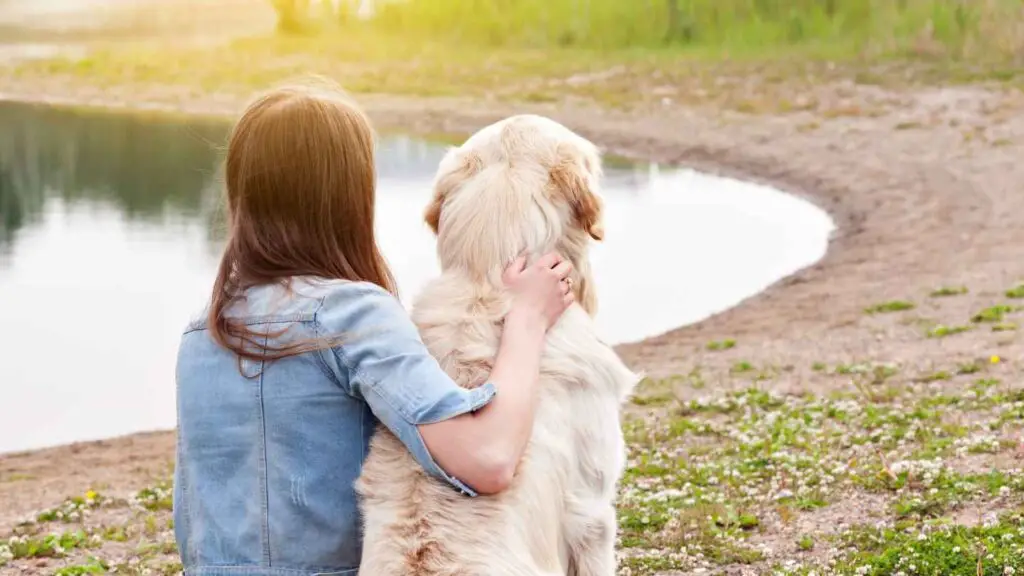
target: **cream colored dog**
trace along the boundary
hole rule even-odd
[[[502,290],[502,270],[525,249],[535,256],[555,249],[573,262],[577,301],[549,332],[541,365],[540,402],[531,441],[510,488],[497,496],[468,498],[426,475],[396,438],[384,430],[376,433],[357,488],[364,501],[365,535],[361,573],[366,576],[533,576],[542,575],[613,576],[616,571],[614,548],[617,527],[614,505],[617,484],[624,466],[625,450],[619,419],[621,405],[639,379],[597,335],[591,317],[597,305],[587,255],[590,239],[601,240],[601,201],[596,193],[602,165],[596,146],[551,119],[531,115],[515,116],[482,129],[442,159],[426,219],[437,235],[442,275],[427,286],[414,305],[413,316],[425,344],[451,377],[463,387],[480,386],[490,374],[508,302]]]

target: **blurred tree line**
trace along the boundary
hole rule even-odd
[[[281,31],[291,33],[299,33],[331,23],[345,24],[355,18],[360,9],[364,4],[362,0],[271,0],[278,15],[278,27]]]
[[[531,47],[566,46],[613,49],[677,45],[765,48],[776,44],[829,43],[853,47],[870,45],[887,50],[909,46],[924,39],[947,49],[946,53],[956,55],[970,52],[1019,57],[1024,54],[1024,1],[1020,0],[272,0],[277,8],[282,31],[301,31],[323,27],[323,23],[355,23],[409,39],[440,40],[489,45]],[[370,19],[363,12],[368,4],[374,10]]]

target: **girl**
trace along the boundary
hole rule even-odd
[[[375,169],[373,135],[366,116],[337,90],[294,87],[275,90],[251,103],[234,128],[227,151],[226,180],[230,233],[206,318],[190,325],[182,336],[177,367],[178,435],[174,490],[174,529],[186,576],[355,574],[361,558],[360,516],[353,487],[378,422],[399,437],[427,472],[469,496],[496,493],[507,487],[530,436],[534,416],[540,356],[546,331],[574,300],[567,280],[571,265],[556,255],[546,255],[529,267],[521,257],[503,275],[514,304],[505,321],[501,347],[488,383],[471,391],[456,386],[427,351],[395,294],[394,280],[376,246],[374,236]]]

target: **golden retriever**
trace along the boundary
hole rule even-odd
[[[450,376],[462,387],[480,386],[489,375],[497,350],[508,301],[502,290],[502,270],[524,250],[535,256],[555,249],[573,262],[577,301],[549,332],[541,364],[540,401],[531,441],[510,488],[499,495],[468,498],[424,473],[395,437],[383,429],[376,434],[356,488],[361,495],[366,527],[360,573],[366,576],[530,576],[542,575],[613,576],[616,571],[614,547],[616,535],[615,493],[625,463],[625,446],[620,425],[620,407],[639,379],[597,335],[592,318],[597,305],[588,257],[588,244],[603,237],[598,186],[602,168],[597,147],[552,119],[520,114],[488,126],[448,153],[440,164],[426,220],[436,234],[442,275],[427,285],[413,306],[413,318],[427,347]]]

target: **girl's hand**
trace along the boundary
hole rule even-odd
[[[569,276],[572,270],[572,263],[556,253],[548,253],[527,267],[525,255],[517,258],[503,273],[503,282],[513,297],[512,307],[508,316],[521,318],[529,323],[537,323],[545,332],[553,326],[575,299]]]

